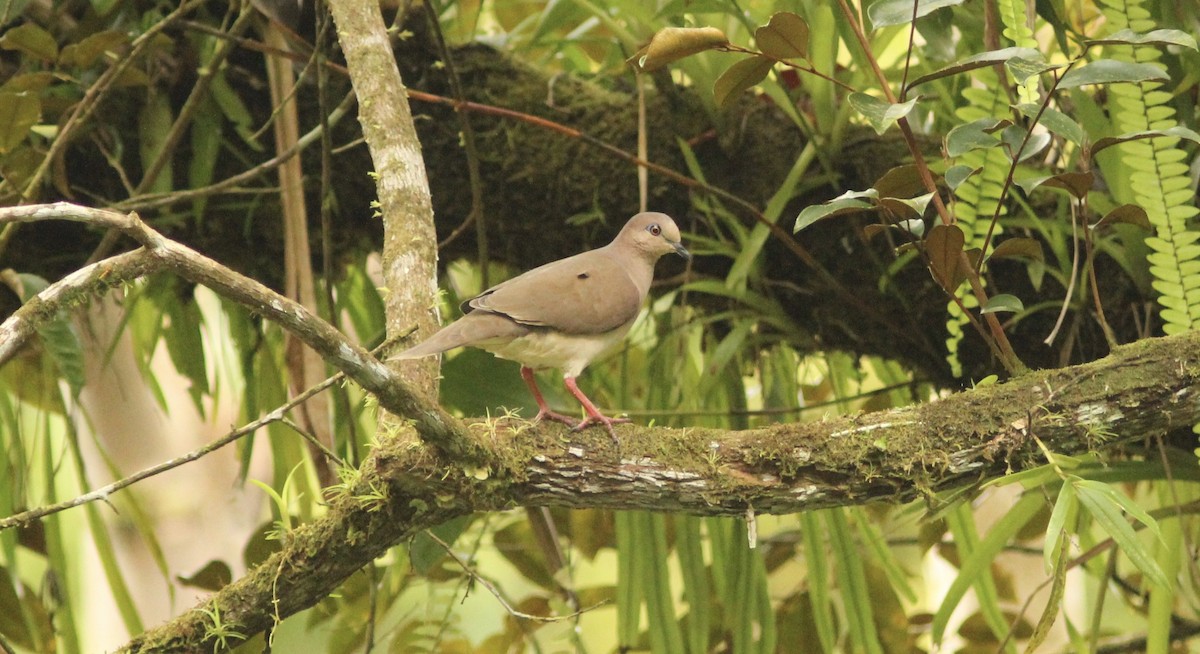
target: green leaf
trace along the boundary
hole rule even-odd
[[[14,149],[26,139],[30,129],[40,118],[41,102],[35,94],[24,92],[20,93],[0,92],[0,154],[6,153]]]
[[[73,392],[78,393],[85,381],[83,346],[68,315],[62,312],[38,328],[37,332],[47,352],[54,363],[63,379],[67,381]],[[19,282],[20,298],[23,303],[28,301],[49,286],[49,281],[35,275],[23,273],[17,275]]]
[[[930,231],[924,242],[931,272],[938,283],[949,293],[953,293],[966,277],[967,272],[962,265],[962,256],[965,239],[964,232],[956,225],[937,224]]]
[[[232,582],[232,570],[228,564],[218,559],[213,559],[204,565],[201,569],[189,576],[177,575],[176,578],[182,585],[209,591],[217,591]]]
[[[105,53],[116,50],[129,43],[129,37],[126,33],[118,31],[103,31],[91,35],[76,43],[70,44],[63,48],[58,60],[61,65],[85,68],[91,66]]]
[[[6,31],[0,38],[0,49],[19,51],[45,61],[53,61],[57,59],[58,53],[58,46],[53,36],[43,28],[30,21]]]
[[[1091,189],[1094,182],[1094,175],[1089,172],[1069,172],[1045,177],[1038,177],[1023,180],[1016,182],[1027,194],[1040,187],[1047,187],[1065,190],[1078,199],[1084,198]]]
[[[1025,258],[1037,260],[1044,260],[1044,256],[1041,243],[1034,238],[1022,237],[1014,237],[1005,240],[996,245],[990,255],[988,259],[1005,258]]]
[[[1150,551],[1138,538],[1134,530],[1122,512],[1124,510],[1147,526],[1155,535],[1159,534],[1157,524],[1152,518],[1123,495],[1107,484],[1091,480],[1079,480],[1076,484],[1079,500],[1103,529],[1112,537],[1120,551],[1125,554],[1152,583],[1165,587],[1170,583]]]
[[[1052,139],[1048,133],[1040,132],[1032,134],[1026,139],[1027,129],[1021,126],[1013,125],[1004,129],[1001,135],[1002,142],[1007,146],[1006,151],[1010,158],[1020,162],[1036,155],[1049,145]]]
[[[947,185],[952,191],[957,189],[962,183],[972,176],[980,172],[982,168],[969,166],[962,164],[958,164],[947,169],[944,175],[944,179]]]
[[[893,198],[881,198],[878,205],[883,208],[889,216],[896,220],[919,220],[924,214],[932,197],[931,192],[911,199]]]
[[[809,29],[807,23],[799,16],[790,12],[779,12],[771,16],[767,25],[759,27],[755,32],[755,39],[762,53],[778,59],[801,58],[807,58],[809,38]]]
[[[1125,204],[1117,207],[1112,210],[1093,226],[1094,229],[1109,226],[1113,224],[1120,223],[1135,225],[1145,230],[1149,231],[1153,229],[1152,225],[1144,208],[1137,205],[1129,204]]]
[[[1083,128],[1075,121],[1061,112],[1051,107],[1041,108],[1038,104],[1027,103],[1016,106],[1018,110],[1024,115],[1031,120],[1040,114],[1039,123],[1043,125],[1053,133],[1061,136],[1078,145],[1083,143],[1085,136]]]
[[[946,137],[946,144],[947,154],[953,158],[975,149],[985,149],[995,147],[1000,144],[999,138],[995,136],[994,132],[1012,125],[1011,121],[988,118],[983,118],[956,127],[950,130]]]
[[[1180,126],[1174,126],[1166,129],[1138,131],[1111,137],[1102,138],[1096,141],[1091,152],[1094,157],[1098,152],[1114,145],[1131,141],[1150,138],[1166,137],[1183,138],[1200,144],[1200,134],[1186,127]]]
[[[950,65],[917,78],[909,85],[910,89],[924,83],[984,67],[992,66],[999,63],[1007,63],[1014,59],[1037,62],[1041,59],[1041,55],[1038,51],[1031,48],[1015,47],[1009,47],[997,50],[982,52],[957,61]],[[908,7],[911,12],[912,3],[908,2]]]
[[[728,45],[728,39],[722,31],[714,27],[687,28],[681,27],[667,27],[656,32],[646,46],[633,55],[627,62],[645,72],[652,72],[661,68],[672,62],[703,51],[719,48]]]
[[[877,180],[873,186],[880,198],[911,198],[927,191],[919,173],[918,167],[914,164],[908,164],[891,168]]]
[[[880,0],[871,5],[867,11],[872,26],[876,29],[889,26],[905,24],[912,22],[914,15],[914,0]],[[916,10],[915,17],[920,18],[929,14],[938,9],[962,4],[963,0],[916,0]]]
[[[840,197],[820,205],[812,205],[802,210],[797,219],[794,229],[794,233],[798,232],[816,222],[820,220],[838,215],[853,213],[875,209],[875,204],[861,199],[861,194],[851,195],[852,191]]]
[[[998,294],[991,297],[981,311],[981,314],[985,314],[1001,312],[1020,312],[1024,310],[1024,306],[1020,299],[1013,295],[1009,294]]]
[[[1148,63],[1135,63],[1104,59],[1095,61],[1079,68],[1073,69],[1064,74],[1059,83],[1059,89],[1075,88],[1086,85],[1107,84],[1125,82],[1166,81],[1170,78],[1162,68]]]
[[[916,98],[903,103],[893,104],[863,93],[855,92],[848,97],[849,104],[865,117],[880,136],[896,121],[911,112],[917,102]]]
[[[1065,554],[1065,548],[1067,543],[1059,538],[1066,534],[1066,526],[1068,519],[1075,515],[1078,505],[1074,485],[1070,483],[1065,483],[1061,485],[1057,499],[1046,528],[1043,546],[1044,566],[1047,573],[1056,568],[1057,563]]]
[[[1028,79],[1062,67],[1061,65],[1051,64],[1042,59],[1039,52],[1037,58],[1027,58],[1023,56],[1014,57],[1003,63],[1018,85],[1024,85]]]
[[[1142,34],[1136,33],[1129,29],[1123,29],[1104,38],[1087,40],[1085,44],[1089,46],[1117,44],[1134,45],[1172,45],[1197,50],[1197,43],[1194,37],[1183,31],[1172,29],[1160,29]]]
[[[714,100],[717,106],[724,106],[729,99],[743,92],[762,81],[766,77],[774,63],[772,59],[760,55],[738,61],[723,72],[714,83]]]

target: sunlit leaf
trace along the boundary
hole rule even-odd
[[[727,45],[729,40],[722,31],[714,27],[685,28],[681,27],[667,27],[656,32],[649,43],[630,58],[627,62],[648,73],[659,69],[670,63],[697,53]]]
[[[1091,151],[1093,156],[1098,152],[1114,145],[1131,141],[1150,138],[1167,137],[1183,138],[1200,144],[1200,134],[1186,127],[1180,126],[1174,126],[1166,129],[1138,131],[1111,137],[1102,138],[1096,141]]]
[[[910,113],[915,106],[917,99],[915,98],[906,102],[893,104],[863,93],[855,92],[846,98],[852,107],[865,117],[878,134],[882,135],[894,122]]]
[[[9,152],[23,142],[29,134],[29,130],[40,119],[41,104],[37,96],[32,93],[19,93],[1,92],[0,97],[0,154]]]
[[[1164,81],[1170,79],[1162,68],[1148,63],[1136,63],[1104,59],[1095,61],[1067,72],[1060,81],[1059,89],[1067,89],[1087,85],[1127,82]]]
[[[47,61],[54,61],[58,55],[58,46],[53,36],[44,29],[32,22],[26,22],[5,32],[0,38],[0,49],[19,51],[39,59]]]
[[[928,193],[911,199],[897,198],[881,198],[878,203],[888,214],[896,219],[918,219],[923,216],[933,195]]]
[[[1084,42],[1087,46],[1116,44],[1139,45],[1172,45],[1197,50],[1197,42],[1193,36],[1183,31],[1174,29],[1160,29],[1141,34],[1136,33],[1126,28],[1100,39],[1091,39]]]
[[[1169,581],[1148,547],[1139,540],[1135,531],[1124,515],[1123,510],[1142,522],[1151,531],[1157,535],[1158,529],[1156,521],[1120,493],[1107,484],[1090,480],[1081,480],[1075,483],[1079,501],[1085,507],[1100,526],[1112,537],[1120,551],[1127,556],[1152,583],[1161,586],[1167,586]]]
[[[809,30],[807,23],[799,16],[790,12],[779,12],[771,16],[767,25],[759,27],[755,32],[755,40],[763,54],[779,59],[786,59],[799,57],[806,58],[808,50]]]
[[[1043,546],[1044,566],[1047,573],[1056,567],[1056,561],[1065,554],[1065,542],[1059,539],[1066,531],[1066,527],[1069,517],[1075,515],[1077,504],[1073,483],[1064,483],[1061,487],[1047,526]]]
[[[714,100],[717,106],[722,106],[731,98],[743,92],[762,81],[766,77],[774,63],[772,59],[757,55],[737,62],[728,68],[714,83]]]
[[[868,7],[867,13],[873,27],[877,28],[910,23],[914,18],[914,0],[879,0]],[[916,0],[915,18],[920,18],[938,9],[962,4],[963,0]]]
[[[967,272],[962,265],[962,257],[965,238],[961,229],[956,225],[937,224],[930,231],[925,240],[925,248],[930,264],[931,272],[938,283],[949,292],[953,293],[966,277]]]
[[[1093,228],[1099,228],[1108,226],[1119,223],[1129,224],[1137,226],[1148,231],[1152,230],[1152,225],[1144,208],[1133,204],[1125,204],[1117,207],[1112,210],[1093,226]]]
[[[980,68],[1008,62],[1016,58],[1036,62],[1041,59],[1041,55],[1038,51],[1031,48],[1015,47],[1009,47],[997,50],[982,52],[957,61],[950,65],[917,78],[910,83],[909,88],[915,87],[930,81],[947,77]],[[907,1],[908,8],[911,12],[912,3]]]
[[[982,314],[1001,312],[1019,312],[1024,310],[1024,306],[1020,299],[1013,295],[1009,294],[998,294],[989,298],[986,304],[981,311]]]
[[[1029,78],[1040,75],[1051,70],[1063,67],[1057,64],[1051,64],[1042,59],[1039,53],[1037,58],[1027,58],[1023,56],[1013,57],[1003,63],[1018,85],[1024,85]]]

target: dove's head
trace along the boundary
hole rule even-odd
[[[688,259],[692,257],[681,242],[680,231],[671,217],[665,214],[656,212],[644,212],[633,216],[614,240],[614,244],[623,247],[631,247],[654,260],[665,254],[674,253]]]

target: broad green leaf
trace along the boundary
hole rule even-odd
[[[1024,306],[1020,299],[1013,295],[1009,294],[999,294],[990,297],[987,303],[981,310],[981,314],[985,314],[1001,312],[1020,312],[1024,310]]]
[[[1074,88],[1086,85],[1107,84],[1125,82],[1166,81],[1170,78],[1162,68],[1148,63],[1135,63],[1104,59],[1095,61],[1084,66],[1073,69],[1064,74],[1059,84],[1060,89]]]
[[[1011,121],[988,118],[983,118],[956,127],[951,129],[946,138],[946,144],[947,154],[952,157],[956,157],[972,150],[996,147],[1000,144],[1000,139],[993,133],[1012,125]]]
[[[1125,204],[1117,207],[1112,210],[1093,226],[1093,228],[1099,228],[1118,223],[1123,223],[1137,226],[1148,231],[1152,230],[1152,225],[1144,208],[1137,205],[1129,204]]]
[[[772,59],[757,55],[752,57],[738,61],[723,72],[714,83],[714,101],[717,106],[724,106],[729,99],[743,92],[762,81],[766,77],[774,63]]]
[[[31,127],[39,120],[41,109],[41,104],[37,96],[28,92],[17,93],[5,92],[0,92],[0,155],[9,152],[25,141]]]
[[[797,219],[794,229],[794,233],[799,231],[822,219],[845,214],[871,210],[876,207],[873,203],[854,197],[843,196],[819,205],[812,205],[802,210]]]
[[[1129,29],[1123,29],[1108,36],[1098,39],[1084,41],[1087,46],[1116,44],[1139,45],[1172,45],[1197,50],[1197,43],[1195,38],[1184,31],[1173,29],[1160,29],[1141,34],[1136,33]]]
[[[26,22],[5,32],[0,38],[0,49],[19,51],[39,59],[52,62],[58,58],[58,46],[53,36],[44,29],[32,22]]]
[[[722,31],[714,27],[686,28],[682,27],[667,27],[656,32],[649,43],[630,58],[628,62],[645,72],[652,72],[661,68],[672,62],[703,51],[723,47],[729,43],[728,39]]]
[[[1018,257],[1044,261],[1044,256],[1041,242],[1033,238],[1025,237],[1013,237],[998,243],[990,254],[989,259]]]
[[[1039,52],[1037,58],[1027,58],[1023,56],[1014,57],[1004,62],[1005,67],[1013,77],[1018,85],[1024,85],[1028,79],[1062,67],[1061,65],[1051,64],[1042,59]]]
[[[1040,132],[1032,134],[1026,139],[1027,129],[1021,126],[1013,125],[1002,130],[1001,139],[1007,147],[1006,151],[1012,159],[1020,162],[1036,155],[1049,145],[1052,139],[1048,133]]]
[[[1056,175],[1031,178],[1016,182],[1027,194],[1042,186],[1065,190],[1077,199],[1083,199],[1091,189],[1094,182],[1094,175],[1089,172],[1069,172]]]
[[[1097,153],[1111,146],[1131,141],[1143,139],[1163,137],[1170,137],[1186,139],[1200,144],[1200,134],[1186,127],[1180,126],[1174,126],[1169,128],[1160,130],[1148,130],[1128,133],[1112,137],[1102,138],[1096,141],[1091,151],[1093,156]]]
[[[944,174],[944,179],[947,185],[952,191],[957,189],[961,184],[972,176],[980,172],[982,168],[968,166],[963,164],[957,164],[948,168]]]
[[[762,53],[778,59],[807,58],[809,35],[809,29],[807,23],[799,16],[790,12],[779,12],[771,16],[767,25],[759,27],[755,32],[755,40]]]
[[[997,50],[982,52],[957,61],[950,65],[917,78],[909,85],[910,89],[924,83],[958,74],[983,67],[992,66],[999,63],[1006,63],[1015,58],[1036,63],[1041,59],[1041,54],[1036,50],[1030,48],[1016,47],[1010,47]],[[908,2],[908,7],[911,12],[912,3]]]
[[[70,44],[63,48],[59,58],[59,65],[85,68],[91,66],[105,53],[116,50],[129,43],[129,36],[123,32],[110,30],[93,34],[76,43]]]
[[[855,92],[847,98],[850,105],[865,117],[878,134],[882,135],[893,123],[907,115],[915,106],[917,99],[915,98],[906,102],[893,104],[863,93]]]
[[[1024,103],[1017,106],[1018,110],[1027,117],[1032,119],[1038,116],[1040,111],[1039,123],[1043,125],[1051,132],[1061,136],[1078,145],[1083,143],[1085,136],[1083,128],[1074,120],[1056,109],[1049,107],[1043,109],[1037,104]]]
[[[911,199],[891,198],[891,197],[879,199],[879,206],[884,209],[887,214],[896,220],[919,220],[924,215],[932,196],[931,192]]]
[[[964,232],[956,225],[937,224],[930,231],[924,242],[930,268],[935,280],[948,292],[953,293],[966,278],[967,272],[962,265],[962,257],[965,240]]]
[[[1152,583],[1165,587],[1169,582],[1162,570],[1154,559],[1152,553],[1138,538],[1136,533],[1121,510],[1134,505],[1126,498],[1118,500],[1118,493],[1106,484],[1089,480],[1081,480],[1075,484],[1080,503],[1086,508],[1096,521],[1114,541],[1121,552],[1127,556]],[[1157,523],[1147,514],[1137,508],[1141,516],[1129,512],[1141,521],[1157,535]]]
[[[867,13],[872,26],[876,29],[889,26],[905,24],[912,22],[914,15],[914,1],[916,5],[915,18],[921,18],[941,8],[962,4],[962,0],[879,0],[868,7]]]
[[[911,198],[927,191],[921,178],[918,167],[914,164],[907,164],[892,168],[885,173],[876,181],[873,186],[879,198]]]

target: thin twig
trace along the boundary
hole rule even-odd
[[[431,531],[427,530],[425,534],[444,549],[451,558],[469,575],[489,591],[509,614],[515,617],[537,622],[549,623],[569,620],[607,604],[608,600],[601,601],[587,608],[578,610],[566,615],[556,616],[540,616],[521,612],[510,605],[496,586],[477,572],[465,561],[458,556],[448,544]]]

